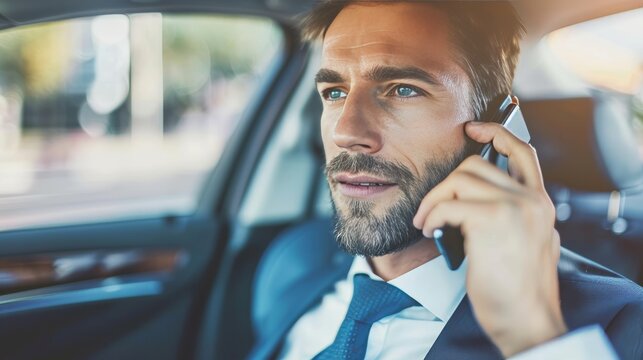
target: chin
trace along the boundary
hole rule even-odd
[[[386,207],[382,202],[376,203],[372,200],[360,200],[338,196],[333,196],[333,203],[336,219],[334,233],[339,246],[346,252],[353,255],[362,255],[368,257],[377,257],[399,252],[416,243],[422,238],[421,232],[413,227],[412,222],[414,210],[399,203],[387,202]]]
[[[336,213],[338,211],[340,215],[344,217],[369,218],[383,218],[391,211],[394,206],[390,204],[396,204],[396,199],[391,199],[388,197],[382,197],[374,199],[353,198],[334,192],[331,194]]]

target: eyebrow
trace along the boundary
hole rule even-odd
[[[441,83],[436,76],[422,69],[414,67],[375,66],[365,74],[365,78],[371,81],[378,82],[383,82],[401,79],[413,79],[425,82],[431,85],[441,85]],[[315,77],[315,83],[339,83],[347,81],[339,72],[330,69],[323,68],[318,71]]]
[[[401,79],[413,79],[425,82],[431,85],[441,85],[436,76],[422,69],[415,67],[405,67],[381,66],[375,66],[367,72],[366,77],[369,80],[376,82],[383,82]]]
[[[321,68],[317,73],[315,77],[315,83],[338,83],[345,82],[345,80],[341,74],[337,71],[324,68]]]

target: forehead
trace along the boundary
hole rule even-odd
[[[322,52],[322,66],[327,68],[342,62],[360,63],[365,66],[373,63],[391,65],[430,67],[434,70],[442,70],[447,71],[455,65],[454,56],[454,47],[450,40],[448,18],[443,12],[426,3],[401,2],[385,4],[357,4],[348,6],[340,12],[328,29],[324,38]]]

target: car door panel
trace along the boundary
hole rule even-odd
[[[0,286],[0,336],[3,340],[3,358],[47,358],[51,356],[69,358],[84,357],[91,354],[100,358],[100,349],[106,346],[107,353],[118,354],[118,358],[138,358],[142,354],[159,358],[178,358],[184,326],[188,326],[190,307],[214,253],[217,236],[223,233],[213,219],[184,217],[171,220],[158,219],[20,231],[4,233],[0,242],[0,272],[3,280]],[[143,337],[148,336],[153,342],[132,340],[137,332]]]

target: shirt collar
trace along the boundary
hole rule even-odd
[[[466,275],[467,263],[466,259],[458,270],[452,271],[448,268],[443,256],[439,256],[388,282],[408,294],[422,306],[444,322],[449,320],[464,297],[466,290]],[[380,277],[374,274],[366,258],[362,256],[356,256],[347,275],[352,284],[352,278],[357,274],[365,274],[375,280],[384,281]]]

